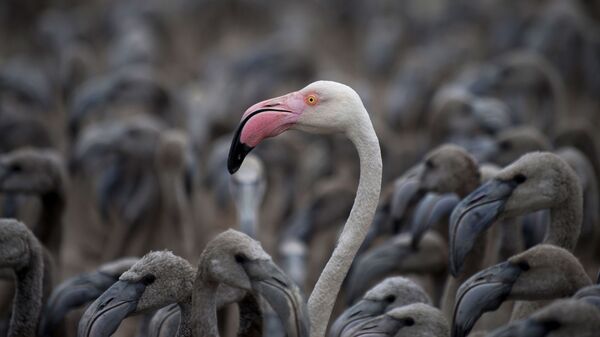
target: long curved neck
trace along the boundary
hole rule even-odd
[[[38,234],[41,242],[50,250],[54,258],[58,257],[61,242],[62,230],[62,218],[65,207],[65,201],[63,193],[60,191],[53,191],[48,193],[42,194],[41,198],[43,207],[39,221],[40,233]]]
[[[238,304],[239,310],[239,326],[237,336],[242,337],[259,336],[263,336],[263,315],[262,310],[255,296],[251,294],[247,294]]]
[[[544,239],[544,243],[552,244],[566,249],[570,251],[573,251],[577,243],[581,229],[583,213],[583,201],[582,192],[578,182],[574,181],[571,185],[571,189],[567,200],[559,205],[552,208],[550,212],[551,216],[551,221]]]
[[[382,175],[382,161],[379,143],[371,122],[365,110],[362,120],[353,124],[346,134],[356,147],[360,162],[360,178],[355,200],[348,219],[343,229],[338,243],[320,276],[308,301],[308,306],[311,328],[310,337],[323,337],[334,305],[342,283],[360,246],[364,240],[373,218],[379,199]]]
[[[219,337],[218,327],[217,323],[216,296],[218,285],[215,283],[204,281],[200,275],[194,283],[194,291],[192,297],[192,328],[193,336],[204,337]]]
[[[462,172],[458,174],[461,183],[457,186],[457,190],[453,191],[462,199],[464,198],[476,189],[481,183],[481,175],[479,171],[474,171],[469,170],[469,172]]]
[[[35,337],[37,325],[40,320],[40,315],[42,304],[43,280],[44,270],[43,255],[41,252],[41,246],[31,243],[32,245],[30,262],[28,266],[19,270],[15,270],[17,280],[16,291],[13,303],[13,310],[7,337]]]
[[[192,301],[191,296],[187,301],[178,303],[180,310],[181,315],[180,317],[180,321],[176,336],[179,337],[193,337],[192,330]]]

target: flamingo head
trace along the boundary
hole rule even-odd
[[[264,139],[276,136],[289,129],[296,129],[316,133],[331,133],[342,132],[352,125],[354,111],[365,111],[359,96],[352,88],[340,83],[328,81],[318,81],[310,84],[303,89],[257,103],[246,110],[236,131],[230,149],[228,160],[228,171],[233,174],[239,169],[246,155]]]

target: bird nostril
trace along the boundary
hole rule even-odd
[[[112,298],[110,298],[105,302],[101,303],[98,307],[100,309],[102,309],[108,305],[114,298],[110,297]]]
[[[360,314],[362,311],[358,310],[360,311],[356,311],[349,315],[349,316],[347,317],[352,318]]]
[[[481,200],[486,197],[486,194],[481,194],[477,196],[471,200],[468,204],[469,205],[471,205]]]

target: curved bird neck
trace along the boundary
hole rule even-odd
[[[52,191],[41,195],[42,207],[42,211],[39,220],[40,234],[36,234],[53,255],[54,258],[57,258],[60,247],[62,231],[62,219],[66,203],[62,192],[58,191]]]
[[[40,315],[42,304],[44,268],[43,256],[40,246],[33,242],[29,242],[32,246],[29,265],[19,270],[15,270],[16,280],[16,289],[13,304],[13,311],[11,317],[9,329],[7,337],[32,337],[36,336],[37,325],[40,320]]]
[[[216,295],[218,284],[206,281],[199,274],[194,285],[194,291],[192,297],[192,328],[193,336],[204,337],[219,337],[216,308]]]
[[[552,244],[566,249],[572,252],[577,243],[581,229],[583,214],[583,201],[582,192],[578,182],[575,181],[571,186],[570,192],[566,200],[555,207],[551,208],[550,213],[551,220],[544,239],[544,243]]]
[[[186,301],[178,303],[180,310],[181,315],[180,317],[180,321],[176,336],[179,337],[193,337],[192,330],[192,299],[190,296]]]
[[[370,119],[365,109],[361,106],[361,113],[356,114],[358,120],[351,123],[346,133],[347,137],[352,141],[357,150],[360,162],[360,176],[356,196],[350,214],[341,234],[338,243],[325,267],[322,272],[308,301],[311,329],[310,336],[315,337],[325,336],[325,331],[334,305],[342,283],[358,250],[363,242],[372,221],[379,199],[382,175],[382,162],[379,142]]]
[[[460,180],[460,184],[458,184],[459,188],[454,192],[462,199],[463,199],[476,189],[481,183],[481,176],[479,171],[472,172],[470,169],[469,172],[463,173],[459,173],[458,176]]]

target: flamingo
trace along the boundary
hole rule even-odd
[[[295,129],[313,133],[329,134],[342,133],[353,143],[358,153],[360,164],[359,184],[353,205],[338,242],[330,258],[322,272],[308,300],[308,306],[310,322],[310,337],[323,337],[342,283],[360,246],[365,237],[373,218],[380,196],[382,173],[382,162],[379,142],[368,113],[359,95],[347,85],[330,81],[316,81],[298,91],[257,103],[246,110],[234,135],[228,158],[228,170],[232,174],[238,170],[246,155],[264,139],[276,136],[289,129]]]

